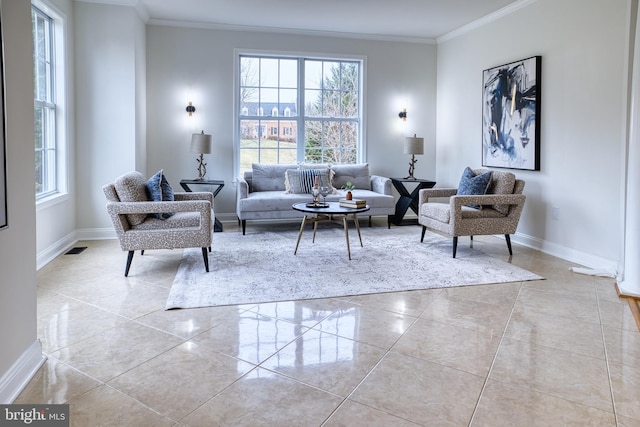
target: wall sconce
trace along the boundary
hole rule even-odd
[[[407,111],[405,107],[398,115],[403,121],[406,121],[407,115]]]
[[[206,165],[207,165],[204,161],[203,154],[210,154],[212,146],[212,139],[211,135],[205,134],[203,130],[200,134],[192,134],[191,144],[190,151],[195,153],[199,153],[199,157],[195,160],[198,162],[198,180],[204,180],[206,173]]]
[[[189,102],[188,106],[186,108],[187,113],[188,112],[190,118],[192,115],[196,110],[196,109],[192,104],[192,102]]]

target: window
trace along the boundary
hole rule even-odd
[[[237,126],[239,138],[238,153],[240,171],[250,169],[252,163],[287,163],[306,162],[344,164],[355,163],[363,160],[362,131],[362,60],[326,59],[280,56],[264,56],[239,54],[239,83],[238,87],[239,111]],[[267,118],[263,114],[264,109],[272,113]],[[256,130],[270,129],[269,135]],[[246,129],[256,129],[252,134]]]
[[[65,134],[64,108],[62,108],[64,101],[64,79],[63,18],[52,9],[45,1],[35,0],[32,6],[32,22],[34,77],[34,134],[35,156],[35,186],[36,200],[41,200],[49,196],[60,193],[65,190],[66,174],[64,170]]]

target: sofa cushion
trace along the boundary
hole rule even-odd
[[[371,180],[368,163],[364,164],[356,164],[332,165],[331,168],[335,173],[333,177],[333,186],[336,188],[343,188],[349,180],[357,189],[371,190]]]
[[[297,194],[310,194],[316,178],[317,176],[319,181],[319,186],[330,186],[331,184],[329,169],[291,169],[286,171],[285,183],[286,192]]]
[[[289,169],[296,169],[298,165],[284,164],[262,164],[254,163],[252,166],[252,192],[263,191],[285,191],[285,172]]]
[[[485,195],[491,183],[491,171],[476,175],[468,166],[463,172],[457,191],[457,195]],[[481,205],[470,205],[468,206],[477,209],[482,209]]]
[[[174,192],[166,177],[161,169],[147,181],[147,187],[151,201],[174,201]],[[148,214],[151,216],[160,219],[166,219],[174,215],[174,213],[169,212],[167,213],[158,213]]]
[[[123,175],[117,178],[114,183],[115,189],[119,199],[122,202],[140,202],[149,201],[147,186],[147,182],[144,176],[139,172],[135,171]],[[131,226],[139,225],[147,219],[147,214],[128,214],[127,219]]]

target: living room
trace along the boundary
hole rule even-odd
[[[108,4],[91,1],[56,0],[51,2],[66,18],[66,42],[68,111],[67,194],[56,200],[35,206],[33,198],[33,148],[29,145],[33,132],[30,68],[32,62],[29,5],[20,0],[2,0],[5,51],[7,123],[7,199],[9,227],[1,232],[3,282],[0,307],[3,328],[0,373],[10,372],[19,359],[27,367],[36,352],[36,271],[78,241],[114,237],[101,186],[127,171],[138,170],[149,176],[162,168],[175,188],[180,179],[196,176],[195,155],[189,151],[190,134],[202,130],[213,135],[214,149],[207,157],[209,177],[227,182],[216,201],[216,217],[235,226],[235,179],[238,173],[234,143],[234,64],[239,51],[355,55],[366,58],[366,151],[362,157],[377,176],[400,176],[406,173],[407,156],[402,153],[402,139],[414,133],[425,138],[425,150],[416,167],[416,176],[437,181],[439,186],[456,186],[464,167],[481,165],[481,86],[483,69],[536,55],[542,55],[541,171],[515,171],[526,183],[527,201],[514,242],[587,267],[617,272],[624,263],[626,190],[630,117],[630,75],[635,1],[516,1],[510,8],[435,39],[375,37],[276,32],[149,20],[137,2]],[[190,101],[197,109],[191,118],[184,110]],[[408,120],[403,124],[397,114],[406,107]]]

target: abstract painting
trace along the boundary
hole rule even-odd
[[[540,171],[540,96],[541,56],[536,56],[488,69],[483,71],[483,129],[482,162],[483,166]]]

